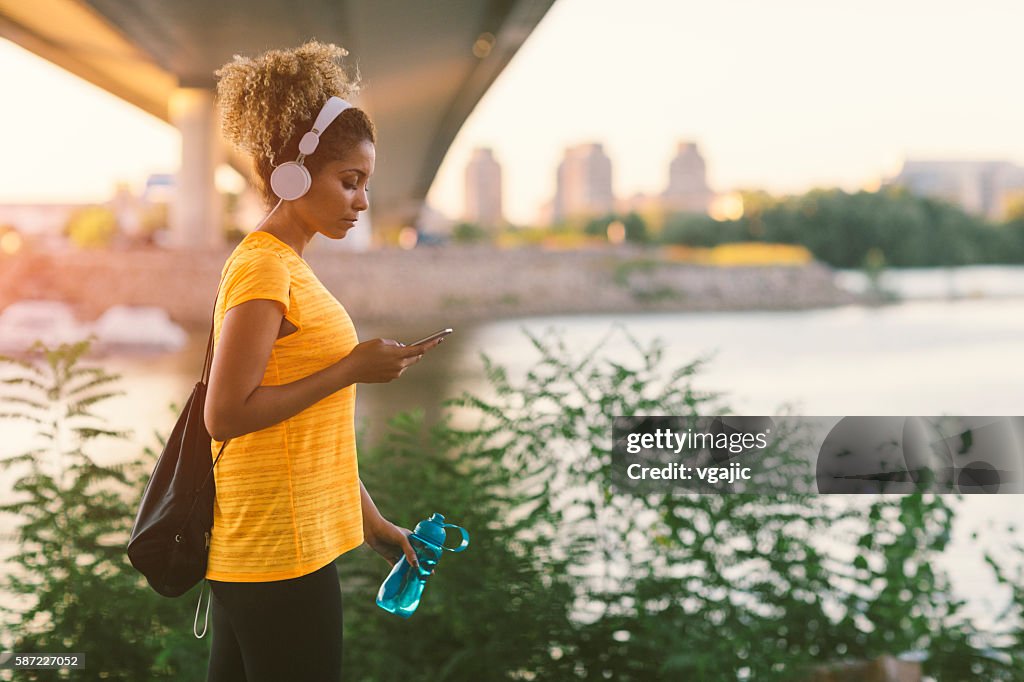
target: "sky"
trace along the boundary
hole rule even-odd
[[[816,186],[869,187],[897,172],[904,158],[1004,159],[1024,165],[1024,88],[1020,88],[1019,26],[1024,25],[1024,4],[1016,0],[772,0],[617,0],[558,0],[473,112],[451,147],[428,197],[433,205],[456,218],[462,213],[464,168],[474,146],[491,146],[503,167],[506,215],[515,222],[532,222],[553,193],[556,169],[565,147],[583,142],[602,142],[613,163],[613,186],[617,196],[661,192],[667,181],[667,167],[679,140],[696,141],[707,162],[709,183],[718,192],[759,187],[775,193],[801,192]],[[0,92],[15,94],[0,107],[0,127],[6,163],[0,166],[0,202],[106,200],[119,179],[140,187],[148,173],[173,171],[179,161],[179,134],[168,125],[7,42],[0,39]]]

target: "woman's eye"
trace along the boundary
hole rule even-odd
[[[344,187],[349,190],[353,190],[357,189],[357,186],[353,184],[348,183],[344,183]]]

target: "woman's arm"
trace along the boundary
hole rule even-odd
[[[393,565],[404,555],[409,563],[415,567],[419,564],[414,550],[409,542],[408,537],[410,531],[403,529],[388,521],[381,515],[360,478],[361,504],[365,542],[373,549]]]
[[[280,423],[339,390],[354,383],[378,383],[393,381],[410,365],[418,361],[426,351],[438,345],[403,346],[392,340],[376,339],[358,344],[350,354],[327,368],[291,383],[275,386],[260,386],[285,312],[280,302],[264,299],[254,299],[232,307],[225,315],[213,358],[204,414],[204,419],[209,433],[218,441],[236,437]]]

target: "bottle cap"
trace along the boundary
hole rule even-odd
[[[444,528],[444,516],[438,513],[434,513],[433,516],[418,523],[414,530],[414,534],[420,539],[438,546],[443,546],[446,539],[446,534]]]
[[[469,537],[467,532],[458,525],[445,523],[444,516],[435,512],[431,517],[418,523],[413,534],[423,541],[447,550],[456,552],[465,550],[469,543]],[[445,546],[447,536],[444,528],[454,528],[461,532],[463,542],[456,548]]]

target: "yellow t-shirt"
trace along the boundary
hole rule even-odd
[[[340,390],[281,423],[229,440],[215,469],[216,497],[206,578],[219,581],[258,582],[289,579],[306,575],[330,563],[339,555],[364,543],[354,426],[355,384]],[[275,341],[261,385],[283,385],[303,378],[336,363],[358,343],[356,332],[348,313],[292,248],[267,232],[255,231],[244,238],[226,262],[214,317],[215,349],[226,310],[251,299],[278,300],[286,309],[285,317],[299,330]],[[213,440],[210,457],[216,457],[222,442]]]

